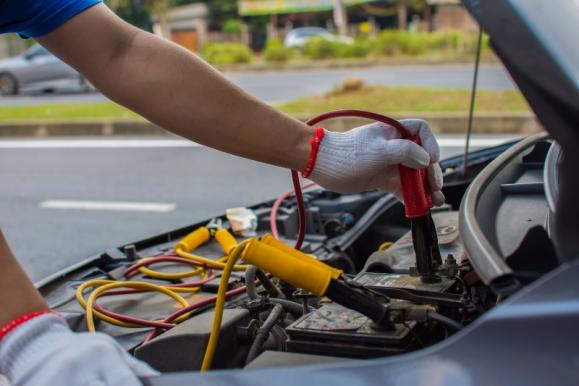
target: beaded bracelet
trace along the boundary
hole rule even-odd
[[[47,314],[51,314],[54,312],[50,310],[40,310],[42,311],[37,311],[26,314],[11,321],[5,325],[0,329],[0,340],[2,340],[5,336],[18,327],[23,324],[39,316]]]

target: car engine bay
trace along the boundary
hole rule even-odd
[[[307,223],[305,239],[300,254],[330,267],[329,285],[321,295],[295,286],[257,267],[233,266],[224,291],[223,311],[210,369],[268,368],[390,357],[422,350],[444,341],[532,282],[559,265],[550,236],[553,209],[547,198],[555,194],[557,155],[551,140],[543,134],[518,142],[470,153],[467,169],[463,169],[462,156],[441,161],[445,176],[446,205],[433,210],[432,216],[437,232],[441,261],[435,265],[437,280],[424,280],[417,271],[415,250],[403,205],[392,195],[376,192],[342,195],[315,188],[304,193]],[[227,261],[222,255],[232,253],[244,237],[232,238],[227,217],[215,219],[110,250],[81,265],[47,280],[40,289],[54,311],[60,312],[75,331],[95,330],[111,335],[129,352],[163,373],[201,370],[215,329],[216,304],[219,300],[221,270]],[[281,200],[275,219],[279,242],[269,235],[273,202],[260,204],[250,208],[256,217],[256,231],[260,241],[272,246],[282,241],[284,250],[294,243],[298,227],[298,210],[294,196]],[[183,256],[201,257],[218,263],[189,264]],[[309,283],[317,277],[297,272],[305,287],[318,285]],[[185,244],[189,252],[178,253]]]

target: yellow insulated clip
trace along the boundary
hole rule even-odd
[[[209,241],[211,235],[209,230],[205,227],[200,227],[186,236],[177,243],[174,250],[181,250],[185,252],[190,252]]]
[[[219,228],[215,232],[214,236],[222,248],[226,255],[229,255],[234,248],[238,246],[238,243],[236,239],[227,229],[223,228]]]
[[[314,265],[326,270],[330,270],[332,274],[332,279],[338,279],[343,274],[342,270],[332,267],[316,259],[315,258],[300,251],[278,240],[270,234],[265,234],[261,239],[262,242],[268,245],[284,252],[291,255],[296,258],[306,263]]]
[[[320,266],[299,258],[282,250],[271,246],[257,239],[253,239],[247,244],[241,257],[246,262],[256,266],[270,273],[284,281],[296,287],[304,289],[318,296],[324,295],[332,279],[332,272],[328,266]]]

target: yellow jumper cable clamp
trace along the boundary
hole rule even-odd
[[[218,269],[224,269],[231,253],[238,245],[236,238],[225,228],[223,227],[221,219],[212,219],[207,225],[198,228],[186,236],[176,244],[174,249],[176,254],[180,257],[196,261],[207,267]],[[224,257],[214,260],[190,253],[195,249],[208,242],[212,236],[216,239],[225,253]],[[243,270],[247,267],[240,265],[235,265],[233,269],[237,271]]]
[[[237,239],[225,228],[220,228],[215,230],[214,237],[220,245],[226,255],[230,255],[233,249],[237,247],[238,245]]]
[[[308,291],[317,296],[326,296],[338,303],[363,314],[383,326],[388,326],[388,307],[371,296],[341,281],[342,271],[331,267],[304,253],[288,246],[269,235],[266,235],[260,239],[255,238],[247,240],[232,249],[220,282],[212,328],[201,370],[205,371],[210,369],[219,337],[228,281],[238,259],[242,260],[268,272],[294,286]]]
[[[252,264],[297,287],[305,289],[318,296],[323,296],[332,278],[332,270],[327,265],[321,266],[313,263],[314,259],[296,250],[293,254],[288,253],[284,250],[277,248],[257,239],[252,239],[245,248],[241,256],[242,260],[250,264]],[[302,258],[295,257],[295,254],[301,254]]]
[[[304,262],[308,264],[311,264],[325,270],[330,270],[332,279],[339,279],[342,275],[344,271],[332,267],[320,261],[315,258],[300,251],[278,240],[270,234],[266,234],[261,238],[261,242],[266,244],[279,250],[291,255],[291,256]]]
[[[175,245],[175,251],[180,250],[184,252],[190,252],[208,242],[213,237],[215,238],[222,248],[226,255],[229,255],[234,248],[239,244],[236,239],[223,225],[222,219],[214,218],[207,223],[207,225],[198,228],[186,236]]]
[[[205,229],[206,227],[210,232],[211,235],[214,236],[215,232],[219,229],[223,228],[223,222],[221,219],[217,218],[213,218],[205,225]]]
[[[174,246],[176,251],[180,250],[186,252],[190,252],[197,248],[206,243],[210,240],[211,235],[209,229],[205,227],[200,227],[195,230],[187,235],[182,239]]]
[[[238,246],[237,240],[227,229],[223,227],[223,221],[218,218],[214,218],[205,226],[210,232],[211,236],[215,238],[222,248],[226,255],[230,254],[234,248]]]
[[[255,239],[248,242],[241,256],[242,260],[271,273],[282,280],[296,287],[304,289],[318,296],[326,296],[334,301],[363,314],[380,324],[388,324],[388,299],[382,296],[378,297],[351,284],[341,280],[342,272],[280,242],[270,235],[266,235],[261,240]]]

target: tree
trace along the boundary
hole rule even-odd
[[[126,21],[140,28],[148,31],[152,31],[152,22],[149,14],[144,8],[141,0],[110,0],[107,4],[115,13]]]
[[[107,3],[112,10],[116,11],[125,9],[132,5],[138,8],[142,8],[151,14],[157,14],[165,12],[175,3],[178,1],[174,0],[109,0]]]
[[[172,0],[174,5],[182,5],[194,3],[206,3],[210,11],[211,15],[211,20],[217,24],[222,25],[224,24],[226,20],[235,19],[239,19],[238,10],[237,0]]]
[[[398,19],[398,29],[406,29],[407,25],[408,12],[410,8],[413,12],[421,12],[426,10],[427,6],[426,0],[385,0],[383,5],[378,5],[371,3],[363,4],[362,7],[370,14],[378,16],[392,16],[397,15]]]

